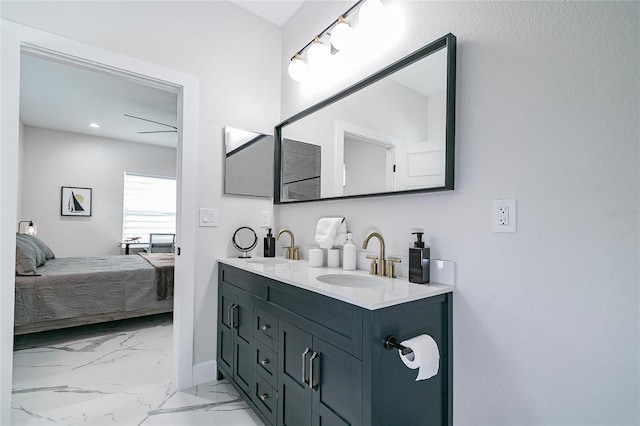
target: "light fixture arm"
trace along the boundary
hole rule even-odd
[[[293,55],[290,60],[296,59],[296,55],[301,55],[315,40],[320,38],[329,33],[329,31],[339,23],[344,20],[361,4],[367,0],[358,0],[357,2],[330,24],[322,31],[317,35],[302,48]]]

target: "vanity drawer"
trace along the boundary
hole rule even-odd
[[[251,397],[257,407],[270,421],[274,425],[276,424],[277,402],[277,394],[274,388],[270,385],[258,375],[255,375],[255,380]]]
[[[264,288],[263,279],[257,275],[226,265],[220,265],[219,275],[220,279],[228,284],[246,291],[258,297],[264,298]]]
[[[277,384],[277,374],[278,358],[276,352],[269,348],[264,344],[256,340],[254,347],[254,356],[255,364],[254,368],[256,372],[272,386],[275,387]]]
[[[278,318],[275,314],[257,306],[254,306],[254,337],[266,345],[273,350],[277,350],[278,328]]]

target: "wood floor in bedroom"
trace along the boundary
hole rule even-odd
[[[172,322],[170,313],[150,317],[16,337],[15,341],[12,402],[12,425],[141,425],[145,426],[166,425],[193,425],[246,426],[263,425],[230,384],[223,380],[203,384],[184,391],[176,391],[170,379],[172,364]]]

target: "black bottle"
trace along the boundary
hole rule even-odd
[[[415,232],[411,234],[417,235],[417,239],[413,246],[415,247],[409,249],[409,281],[413,283],[425,284],[430,282],[430,248],[425,246],[425,244],[422,240],[423,232]]]
[[[276,242],[274,237],[271,232],[272,228],[268,228],[268,232],[266,237],[264,237],[263,256],[266,257],[275,257],[275,250]]]

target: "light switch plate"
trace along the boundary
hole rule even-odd
[[[269,211],[261,211],[261,227],[264,228],[270,228],[272,227],[271,222],[271,215]]]
[[[493,200],[492,215],[492,232],[516,232],[516,199],[501,199],[499,200]]]
[[[218,226],[218,218],[217,209],[203,208],[199,208],[199,226],[204,227],[214,227]]]

